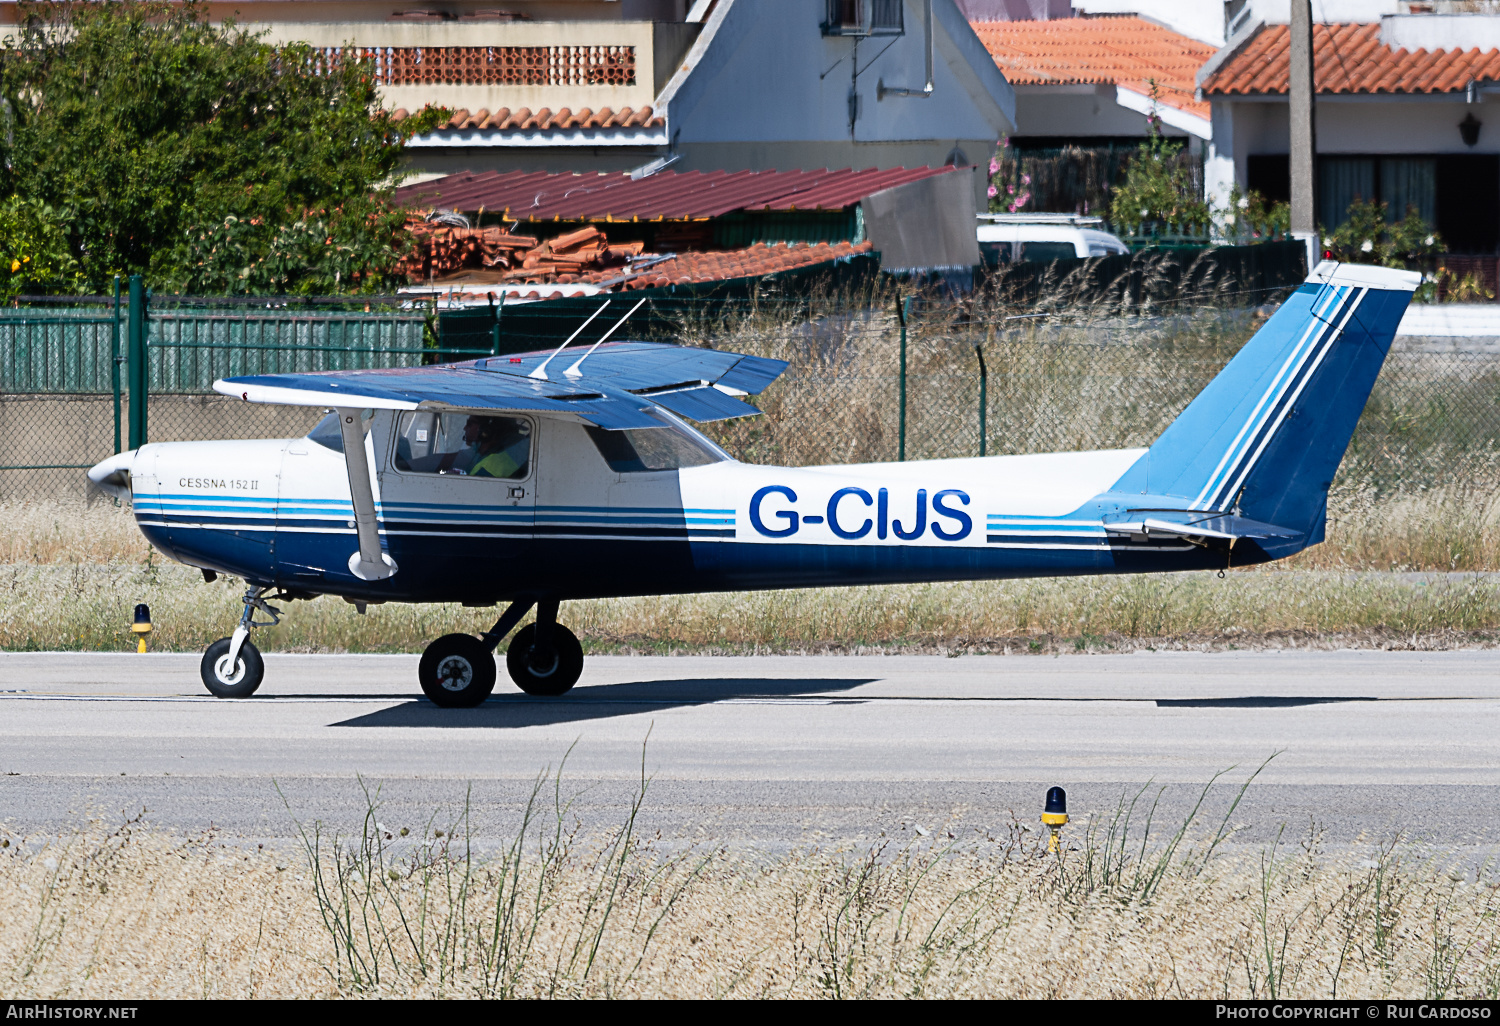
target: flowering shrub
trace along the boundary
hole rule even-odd
[[[1321,229],[1323,248],[1337,260],[1419,270],[1431,270],[1433,262],[1442,250],[1442,239],[1419,214],[1414,206],[1408,207],[1405,217],[1399,221],[1388,220],[1386,203],[1356,199],[1347,209],[1347,219],[1334,230]]]
[[[1267,241],[1288,237],[1290,230],[1290,208],[1288,203],[1269,201],[1256,191],[1242,191],[1237,183],[1231,191],[1228,205],[1220,214],[1220,222],[1217,227],[1220,235],[1234,241]]]
[[[1008,137],[1002,137],[997,144],[999,148],[988,164],[989,180],[987,191],[990,212],[1016,213],[1021,211],[1031,199],[1031,176],[1021,169],[1019,159],[1010,147]]]

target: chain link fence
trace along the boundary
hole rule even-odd
[[[1214,307],[1143,316],[1022,315],[969,302],[933,301],[913,306],[904,333],[893,295],[833,298],[821,304],[756,301],[728,311],[677,316],[655,337],[789,360],[789,371],[755,401],[765,416],[707,425],[706,431],[738,458],[757,463],[807,465],[1147,446],[1209,381],[1263,321],[1266,309]],[[148,438],[153,441],[296,436],[306,432],[321,413],[314,409],[247,404],[206,392],[214,376],[344,366],[400,366],[425,359],[421,313],[336,317],[305,324],[278,324],[265,312],[193,320],[188,311],[153,313]],[[1334,489],[1377,495],[1418,492],[1451,485],[1492,493],[1500,481],[1500,340],[1399,338],[1382,372]],[[36,348],[5,336],[22,318],[0,315],[0,502],[84,497],[83,469],[114,451],[117,424],[129,422],[129,395],[116,400],[109,387],[111,319],[34,326],[33,336],[46,340],[74,332],[88,358],[58,359],[73,352],[60,344],[38,364]],[[40,383],[54,387],[30,391],[15,386]]]

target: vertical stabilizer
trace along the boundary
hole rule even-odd
[[[1324,261],[1157,440],[1129,483],[1151,495],[1186,500],[1190,509],[1240,512],[1244,517],[1301,531],[1312,540],[1320,539],[1327,493],[1420,276],[1412,272]]]

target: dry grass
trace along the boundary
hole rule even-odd
[[[565,602],[560,616],[594,653],[932,651],[1039,652],[1304,645],[1440,648],[1493,644],[1500,639],[1500,577],[1473,575],[1402,576],[1376,572],[1271,570],[1236,571],[1222,580],[1210,573],[890,586]],[[225,579],[206,585],[194,570],[154,559],[139,564],[0,565],[0,650],[126,651],[135,645],[127,629],[135,603],[149,602],[156,627],[150,643],[154,650],[197,651],[229,632],[239,615],[240,583]],[[286,604],[282,626],[257,631],[255,642],[267,651],[418,652],[436,636],[455,630],[482,631],[497,613],[445,605],[373,605],[363,617],[339,599]]]
[[[1048,856],[1037,832],[1015,823],[1006,836],[929,840],[862,850],[811,850],[770,858],[708,847],[668,853],[633,834],[644,788],[619,829],[585,836],[568,810],[560,781],[540,779],[522,829],[487,857],[470,850],[463,815],[441,829],[381,825],[378,801],[353,835],[336,839],[319,826],[304,826],[305,852],[297,858],[227,845],[210,836],[185,841],[131,825],[45,843],[8,836],[0,858],[0,992],[11,998],[446,996],[673,997],[894,997],[1495,998],[1500,987],[1500,891],[1487,870],[1447,869],[1392,843],[1359,858],[1326,856],[1311,833],[1304,844],[1225,856],[1226,823],[1188,821],[1171,837],[1142,834],[1143,806],[1121,808],[1068,829],[1063,857]]]
[[[1173,645],[1257,645],[1296,642],[1434,646],[1489,644],[1500,624],[1500,604],[1488,579],[1448,578],[1431,582],[1355,575],[1364,570],[1486,574],[1500,569],[1500,451],[1481,412],[1493,407],[1496,387],[1483,359],[1408,352],[1392,356],[1332,493],[1328,540],[1278,567],[1217,580],[1206,574],[677,597],[572,604],[565,614],[593,651],[717,651],[891,648],[1046,651]],[[1148,318],[1068,318],[1011,327],[991,318],[976,328],[949,312],[919,320],[910,331],[909,457],[978,453],[975,340],[989,352],[990,453],[1146,444],[1205,383],[1259,323],[1252,312],[1226,310]],[[0,648],[112,648],[129,645],[122,629],[135,602],[150,602],[160,624],[157,646],[192,651],[226,634],[237,616],[237,587],[229,581],[209,586],[150,552],[125,510],[56,500],[0,504]],[[768,416],[715,428],[730,449],[750,460],[791,464],[895,458],[897,429],[893,394],[898,332],[888,304],[809,317],[803,309],[754,308],[737,320],[683,325],[683,340],[789,359],[793,368],[761,398]],[[374,607],[367,618],[335,599],[291,606],[285,626],[257,635],[267,649],[418,651],[429,639],[458,627],[486,628],[494,615],[448,607]]]

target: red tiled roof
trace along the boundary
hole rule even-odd
[[[492,172],[454,175],[396,189],[396,201],[405,206],[438,205],[459,210],[486,210],[518,220],[648,220],[709,218],[740,210],[842,210],[875,192],[959,169],[946,167],[876,170],[662,172],[634,181],[626,174],[582,174],[535,172]]]
[[[789,270],[802,269],[874,251],[870,241],[860,242],[773,245],[757,244],[738,250],[683,253],[635,272],[622,267],[565,275],[539,270],[536,274],[521,277],[493,272],[466,270],[422,284],[439,287],[454,286],[453,296],[460,299],[482,298],[486,293],[485,286],[507,285],[518,298],[542,298],[538,292],[523,292],[526,285],[601,285],[604,292],[664,287],[671,285],[763,276]],[[559,291],[546,298],[586,294]]]
[[[761,276],[783,271],[808,267],[838,259],[871,252],[872,245],[868,240],[860,243],[851,242],[778,245],[756,244],[741,250],[684,253],[647,269],[623,282],[623,288],[633,289]],[[583,282],[600,283],[621,275],[602,270],[579,278]]]
[[[586,107],[575,111],[568,107],[554,111],[546,107],[534,112],[525,107],[515,110],[502,108],[492,113],[485,108],[472,112],[460,108],[437,130],[544,130],[652,127],[662,127],[665,121],[659,116],[654,116],[650,105],[634,109],[626,107],[616,111],[606,107],[596,111]],[[410,115],[404,107],[394,111],[393,120],[399,121]]]
[[[1471,80],[1500,78],[1500,50],[1409,51],[1381,45],[1379,24],[1314,25],[1314,80],[1318,93],[1432,93],[1464,90]],[[1290,42],[1289,25],[1267,25],[1202,82],[1204,95],[1255,94],[1282,94],[1287,92]]]
[[[1154,80],[1161,103],[1207,119],[1210,115],[1209,104],[1195,99],[1195,76],[1215,51],[1214,47],[1137,17],[1108,16],[1037,21],[976,22],[971,25],[1011,85],[1114,84],[1150,96]]]

